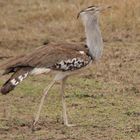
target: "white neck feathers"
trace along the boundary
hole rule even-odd
[[[82,18],[85,26],[86,40],[87,45],[89,49],[89,53],[92,57],[92,58],[97,60],[101,57],[103,49],[103,42],[101,34],[98,23],[98,18],[96,15],[95,18],[92,14],[92,17],[90,14],[89,18],[86,14],[86,16],[82,16],[84,17]]]

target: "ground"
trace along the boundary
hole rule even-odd
[[[114,4],[113,10],[105,13],[101,16],[101,26],[104,42],[104,51],[103,56],[100,61],[95,64],[89,69],[80,75],[75,76],[68,79],[66,87],[66,99],[68,110],[69,121],[77,125],[71,128],[65,127],[62,123],[62,109],[59,91],[60,87],[59,83],[54,86],[50,92],[48,97],[44,104],[40,119],[35,132],[31,132],[31,127],[43,90],[50,82],[53,77],[46,75],[32,76],[27,79],[13,91],[6,96],[0,95],[0,140],[85,140],[140,140],[140,48],[139,50],[140,42],[138,9],[140,6],[138,0],[129,2],[125,1],[120,6],[118,2],[114,3],[109,0],[106,2],[94,0],[96,4]],[[20,1],[16,0],[11,1],[6,0],[0,2],[1,13],[0,18],[0,63],[4,63],[7,59],[20,54],[27,53],[40,46],[49,42],[62,42],[83,43],[85,39],[83,28],[81,22],[74,17],[79,10],[87,5],[91,5],[93,1],[88,2],[80,0],[75,1],[57,0],[59,1],[31,0],[30,1],[24,0]],[[0,85],[2,85],[9,76],[0,77]],[[131,8],[132,10],[126,11]]]

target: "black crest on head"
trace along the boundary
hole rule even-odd
[[[98,7],[94,5],[90,5],[92,6],[89,6],[86,8],[82,10],[78,13],[77,18],[79,18],[80,14],[80,13],[88,11],[90,11],[94,10],[94,8]]]

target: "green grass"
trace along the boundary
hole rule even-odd
[[[42,93],[43,89],[48,85],[52,77],[47,76],[41,76],[39,77],[31,77],[27,80],[22,83],[19,87],[10,94],[6,96],[0,96],[1,110],[1,116],[5,116],[6,120],[2,120],[0,127],[1,138],[18,140],[23,139],[35,139],[39,140],[50,139],[78,139],[76,140],[85,139],[101,139],[106,140],[110,139],[115,140],[128,140],[132,139],[137,140],[140,138],[140,119],[139,108],[140,106],[137,94],[131,94],[131,92],[115,92],[116,84],[109,85],[111,86],[111,92],[106,91],[108,86],[108,82],[101,82],[96,79],[82,77],[78,76],[79,77],[70,78],[67,83],[66,90],[66,100],[68,109],[68,113],[69,117],[71,123],[77,124],[77,126],[72,128],[68,128],[62,125],[61,102],[59,92],[60,85],[58,84],[51,90],[47,99],[44,104],[39,123],[37,126],[40,129],[32,134],[31,129],[31,125],[39,103]],[[4,113],[3,109],[7,110]]]
[[[36,76],[32,76],[25,80],[16,89],[6,96],[0,95],[0,139],[15,140],[37,139],[38,140],[54,139],[59,140],[79,140],[83,139],[88,140],[96,139],[105,140],[111,139],[112,140],[140,140],[140,110],[139,112],[140,104],[139,99],[140,95],[139,86],[139,62],[138,58],[139,54],[138,50],[139,43],[134,44],[114,43],[108,43],[104,53],[105,54],[100,62],[89,69],[82,75],[71,77],[68,80],[66,86],[66,99],[69,119],[71,123],[77,124],[77,127],[69,128],[65,127],[62,123],[62,106],[59,91],[61,85],[57,83],[51,90],[44,104],[41,114],[39,122],[37,126],[38,130],[32,134],[31,130],[31,126],[39,104],[44,89],[50,82],[53,77],[45,75]],[[4,76],[0,82],[0,86],[8,78]]]

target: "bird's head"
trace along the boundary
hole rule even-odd
[[[111,8],[111,6],[103,6],[105,7],[97,6],[89,6],[91,7],[87,7],[87,8],[82,10],[78,13],[77,18],[81,17],[84,21],[86,21],[90,19],[92,19],[97,20],[99,13],[109,8]]]

